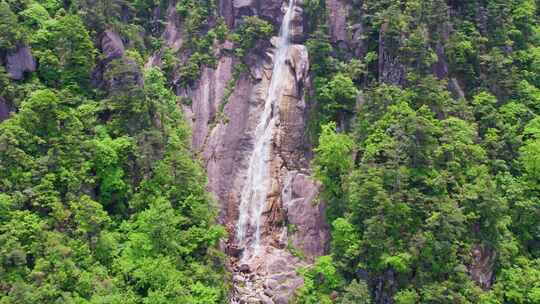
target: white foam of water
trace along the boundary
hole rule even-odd
[[[242,190],[239,211],[239,218],[236,231],[236,239],[240,247],[244,247],[244,257],[248,254],[256,253],[260,247],[262,214],[264,210],[271,180],[270,174],[271,148],[274,127],[279,118],[278,116],[279,106],[278,97],[281,92],[284,73],[287,73],[286,61],[289,45],[289,38],[290,24],[293,14],[294,0],[290,0],[281,25],[280,36],[274,58],[272,76],[265,104],[255,131],[255,142],[254,149],[250,157],[246,180]],[[254,229],[255,231],[254,240],[250,240],[248,234]]]

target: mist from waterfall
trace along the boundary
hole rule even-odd
[[[244,257],[246,252],[256,252],[260,245],[261,235],[261,219],[267,200],[267,196],[271,186],[270,165],[272,155],[271,150],[274,127],[278,121],[279,104],[278,100],[282,87],[283,74],[287,72],[285,63],[287,56],[289,45],[289,38],[290,24],[293,14],[294,0],[290,0],[281,25],[277,49],[274,56],[273,63],[273,69],[269,87],[267,97],[254,134],[255,142],[254,148],[250,157],[245,184],[242,189],[239,210],[239,217],[236,230],[236,237],[239,247],[244,248]],[[254,229],[254,239],[249,239],[249,235]]]

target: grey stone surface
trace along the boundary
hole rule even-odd
[[[6,57],[6,69],[11,79],[16,80],[23,80],[25,72],[32,72],[36,70],[36,62],[33,56],[32,56],[30,48],[26,46],[21,46],[16,48],[13,52],[8,53]]]
[[[346,0],[327,0],[326,2],[329,18],[329,25],[330,35],[333,42],[346,41],[347,39],[347,18],[349,14],[350,6]]]
[[[103,53],[106,57],[108,61],[115,59],[120,58],[124,55],[125,49],[124,44],[119,34],[112,30],[110,29],[105,31],[103,36],[101,40],[101,45]]]
[[[305,137],[306,119],[309,109],[303,98],[310,82],[308,53],[304,45],[298,44],[304,38],[301,1],[297,1],[291,23],[291,32],[293,43],[289,48],[286,61],[287,72],[280,76],[281,88],[275,114],[280,118],[274,129],[272,141],[272,159],[269,164],[271,184],[263,214],[262,246],[260,255],[248,261],[240,261],[242,250],[233,244],[241,192],[245,181],[249,157],[254,147],[254,133],[267,96],[272,76],[273,57],[278,40],[275,36],[271,42],[260,42],[244,60],[249,68],[235,80],[234,88],[230,92],[226,85],[232,80],[232,71],[239,62],[223,52],[218,55],[219,60],[215,69],[203,68],[200,80],[193,86],[181,93],[193,101],[187,112],[192,124],[192,147],[201,156],[208,174],[208,188],[218,201],[221,208],[220,220],[228,229],[232,238],[225,251],[231,253],[234,287],[233,295],[238,301],[233,303],[288,303],[296,291],[304,283],[295,270],[300,266],[308,265],[315,256],[324,254],[328,239],[328,228],[324,221],[324,204],[315,204],[319,188],[309,177],[309,144]],[[220,2],[220,9],[228,14],[232,6],[235,24],[246,14],[255,14],[279,26],[283,15],[284,1],[236,0]],[[299,259],[287,248],[289,244],[304,254],[306,260]],[[286,223],[293,223],[298,228],[293,232],[287,233]],[[249,271],[240,271],[240,265],[249,263]]]

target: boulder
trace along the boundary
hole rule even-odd
[[[107,61],[111,61],[115,59],[123,57],[125,50],[124,44],[120,36],[113,30],[109,29],[105,31],[101,40],[101,47]]]
[[[269,279],[266,280],[264,284],[265,287],[270,290],[273,290],[277,288],[279,283],[278,282],[277,280],[269,278]]]
[[[239,247],[235,245],[231,245],[227,247],[227,251],[226,253],[230,256],[236,258],[240,258],[243,251],[243,248],[239,248]]]
[[[23,80],[25,72],[32,72],[36,70],[36,62],[33,56],[32,56],[30,48],[26,46],[18,46],[13,52],[9,52],[6,57],[6,69],[11,79],[16,80]]]
[[[240,264],[238,271],[241,273],[247,273],[251,272],[250,267],[248,264],[242,264],[241,266]]]
[[[347,40],[347,20],[349,13],[350,8],[348,3],[344,0],[327,0],[326,3],[328,12],[329,22],[329,30],[331,39],[334,43]]]
[[[132,59],[125,56],[125,49],[124,44],[119,34],[112,29],[108,29],[103,34],[101,38],[101,48],[103,55],[103,59],[98,62],[92,73],[91,79],[94,86],[99,87],[106,90],[109,94],[126,93],[135,86],[142,86],[144,81],[141,69],[138,64]]]

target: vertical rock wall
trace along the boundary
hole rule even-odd
[[[280,81],[283,88],[279,95],[279,122],[272,141],[272,160],[269,164],[272,180],[263,216],[263,252],[260,258],[244,266],[233,257],[232,263],[235,285],[233,301],[259,300],[265,303],[287,303],[302,282],[296,273],[296,268],[312,261],[314,257],[324,254],[328,239],[328,230],[324,218],[324,205],[315,203],[319,189],[310,176],[308,155],[310,146],[306,139],[305,132],[308,107],[304,99],[304,93],[309,84],[309,63],[307,49],[302,44],[293,44],[289,49],[286,62],[288,72]],[[244,185],[249,156],[254,147],[254,132],[267,95],[271,79],[275,45],[252,52],[246,60],[250,63],[249,70],[238,78],[228,99],[225,92],[227,85],[231,80],[233,67],[240,62],[226,53],[221,53],[216,69],[205,68],[198,83],[186,93],[193,103],[186,109],[192,122],[193,132],[192,148],[199,153],[205,164],[209,180],[209,189],[215,196],[221,207],[220,221],[228,228],[232,239],[238,217],[241,190]],[[225,0],[219,2],[219,9],[227,23],[240,22],[242,16],[256,14],[278,26],[282,18],[282,1]],[[293,41],[302,41],[303,29],[301,0],[294,8],[295,15],[292,23],[291,34]],[[240,254],[241,248],[228,248],[232,256]]]
[[[287,72],[279,78],[281,90],[278,97],[278,123],[273,133],[271,159],[268,164],[271,178],[269,191],[263,213],[261,256],[246,264],[239,260],[243,248],[236,248],[234,238],[238,218],[241,192],[245,183],[249,159],[255,144],[254,133],[267,96],[272,78],[273,58],[276,50],[277,36],[271,42],[261,43],[243,59],[249,69],[233,80],[234,67],[242,62],[230,53],[230,42],[216,46],[217,64],[216,68],[203,68],[200,79],[192,86],[177,93],[192,101],[190,106],[184,105],[184,111],[192,125],[192,147],[204,162],[209,181],[209,187],[220,207],[220,222],[228,228],[230,239],[224,248],[231,256],[231,269],[234,275],[233,303],[243,302],[288,303],[297,288],[304,283],[295,270],[300,266],[310,264],[316,257],[325,254],[329,237],[324,215],[324,204],[317,202],[319,187],[310,177],[309,160],[311,146],[306,137],[307,114],[310,108],[303,97],[310,85],[309,72],[309,57],[306,47],[300,43],[305,40],[302,1],[296,0],[291,22],[290,37],[293,44],[289,48],[286,61]],[[281,0],[220,0],[217,10],[231,29],[241,23],[244,16],[256,15],[279,28],[288,2]],[[163,37],[168,47],[176,49],[181,48],[183,37],[182,25],[177,22],[172,2],[167,12],[167,26]],[[342,33],[337,40],[346,40],[353,45],[344,28],[346,11],[351,6],[341,1],[334,17],[341,18],[334,26],[335,33]],[[149,61],[147,65],[161,65],[158,51]],[[230,92],[232,81],[234,85]]]

